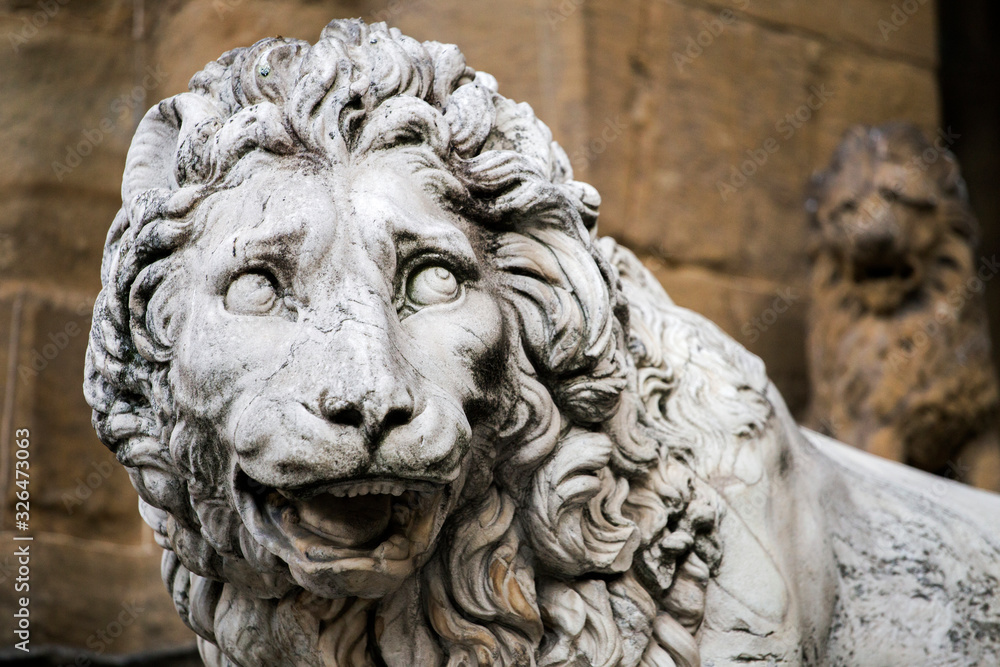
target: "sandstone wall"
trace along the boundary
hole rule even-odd
[[[933,0],[727,0],[441,0],[165,0],[0,0],[0,185],[0,376],[3,384],[0,441],[0,635],[8,648],[16,571],[12,535],[32,534],[31,587],[32,646],[54,643],[114,654],[190,642],[158,580],[158,550],[135,510],[136,498],[125,475],[93,435],[80,389],[90,308],[98,290],[103,239],[117,208],[123,162],[134,126],[151,103],[183,90],[190,75],[226,49],[278,34],[314,40],[327,20],[341,15],[388,21],[416,38],[458,43],[473,67],[494,73],[507,97],[530,102],[569,153],[580,178],[595,184],[604,196],[602,229],[640,252],[679,303],[703,312],[762,357],[794,410],[803,406],[806,388],[803,345],[806,298],[802,185],[808,174],[825,162],[843,130],[851,123],[907,118],[934,132],[938,123]],[[17,531],[13,511],[14,431],[31,430],[31,521],[28,533]]]

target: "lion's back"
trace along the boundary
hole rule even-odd
[[[838,576],[837,596],[828,644],[830,664],[861,665],[910,664],[964,665],[1000,665],[1000,606],[996,602],[1000,589],[1000,498],[947,480],[930,478],[902,466],[862,454],[842,444],[810,433],[809,438],[828,459],[833,486],[824,495],[831,550]]]

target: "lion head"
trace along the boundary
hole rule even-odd
[[[848,129],[827,170],[814,177],[809,207],[813,237],[813,266],[809,342],[810,367],[813,389],[812,419],[825,432],[866,450],[928,470],[952,475],[964,446],[992,427],[997,403],[997,386],[993,374],[980,275],[974,252],[978,230],[955,157],[948,150],[948,136],[943,132],[930,140],[917,128],[904,122]]]
[[[813,234],[811,251],[822,279],[841,287],[845,297],[865,311],[884,314],[899,310],[907,303],[916,303],[932,292],[947,291],[972,270],[969,246],[974,245],[978,227],[970,211],[964,185],[955,160],[942,136],[929,141],[919,129],[907,123],[891,123],[877,127],[855,126],[846,132],[827,170],[814,177],[808,204]]]
[[[567,158],[529,107],[498,95],[495,79],[470,69],[455,46],[417,42],[379,24],[335,20],[315,45],[279,37],[229,52],[191,79],[191,90],[153,107],[138,128],[125,168],[122,207],[109,233],[87,362],[86,392],[99,436],[128,468],[144,515],[164,549],[164,577],[182,617],[202,638],[208,664],[536,664],[587,659],[596,664],[636,664],[649,650],[691,661],[705,580],[718,558],[711,539],[716,513],[683,463],[684,445],[657,441],[638,393],[629,317],[616,269],[594,241],[599,196],[590,186],[573,180]]]

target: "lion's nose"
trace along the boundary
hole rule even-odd
[[[349,391],[324,394],[320,400],[320,408],[322,416],[332,423],[361,431],[369,444],[376,444],[387,433],[394,428],[409,423],[413,417],[414,405],[412,394],[404,388],[400,387],[386,395],[379,396],[369,392],[351,396]]]

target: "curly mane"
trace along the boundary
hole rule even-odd
[[[184,621],[198,634],[206,664],[278,664],[294,654],[297,664],[696,665],[705,586],[721,557],[713,534],[721,516],[712,492],[691,472],[690,453],[712,439],[738,436],[762,427],[770,414],[762,365],[699,318],[673,306],[631,254],[595,237],[599,197],[593,187],[573,180],[567,157],[529,107],[501,97],[491,76],[469,69],[457,47],[413,40],[382,24],[335,20],[315,45],[279,37],[228,52],[191,79],[190,92],[162,101],[141,122],[126,163],[122,207],[109,232],[87,359],[85,390],[98,434],[128,468],[145,518],[164,550],[163,576]],[[463,499],[432,559],[398,591],[380,600],[320,598],[295,584],[285,563],[257,543],[234,510],[227,480],[211,478],[225,449],[197,440],[172,397],[169,376],[173,328],[157,306],[169,296],[178,252],[199,239],[198,207],[209,195],[238,184],[256,155],[269,153],[345,164],[377,150],[411,150],[438,171],[450,205],[485,231],[508,312],[520,335],[518,403],[494,434],[487,494]],[[704,401],[705,378],[713,373],[731,384],[734,401],[751,392],[757,398],[753,424],[728,424],[725,401]],[[708,374],[684,350],[700,348],[704,337],[733,357],[715,360]],[[722,425],[727,434],[708,431],[706,424]]]

